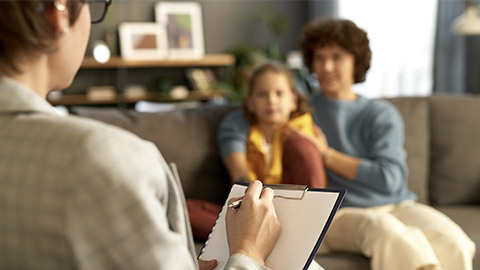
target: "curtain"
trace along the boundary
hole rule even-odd
[[[318,19],[326,17],[336,17],[338,14],[338,1],[336,0],[324,0],[320,1],[316,0],[309,0],[308,2],[308,6],[309,16],[310,20]]]
[[[480,93],[480,68],[480,54],[478,51],[480,44],[480,36],[463,36],[455,35],[452,31],[451,26],[454,19],[464,12],[466,5],[466,0],[440,0],[438,7],[436,36],[435,45],[434,84],[433,91],[436,93]]]

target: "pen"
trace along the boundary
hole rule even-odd
[[[241,206],[242,200],[241,198],[240,200],[239,200],[229,203],[228,208],[232,210],[236,210],[237,209]]]

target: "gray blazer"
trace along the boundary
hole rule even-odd
[[[0,77],[0,269],[190,269],[196,269],[197,265],[190,226],[186,210],[183,192],[174,167],[169,166],[153,144],[121,129],[91,120],[74,117],[59,117],[49,104],[30,89],[10,79]],[[229,259],[226,269],[264,269],[260,265],[246,256],[236,254]]]

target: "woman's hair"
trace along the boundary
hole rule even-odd
[[[334,19],[326,19],[309,22],[303,29],[301,40],[301,48],[306,66],[312,71],[312,65],[315,49],[333,45],[339,46],[353,54],[355,60],[354,79],[355,83],[364,82],[366,75],[366,73],[370,67],[371,55],[371,51],[369,45],[369,40],[365,31],[357,27],[357,25],[350,20]]]
[[[0,17],[0,73],[8,74],[17,73],[21,71],[17,64],[18,59],[32,56],[37,52],[46,52],[56,49],[52,47],[52,42],[55,38],[57,33],[54,28],[47,20],[48,13],[54,8],[54,0],[0,0],[0,9],[3,13]],[[67,6],[70,26],[75,22],[78,17],[83,2],[79,0],[67,0]]]
[[[290,88],[293,94],[297,96],[297,109],[291,114],[290,118],[293,118],[303,114],[311,111],[310,107],[307,100],[297,89],[291,72],[286,66],[279,62],[273,61],[267,61],[257,66],[252,72],[249,78],[248,83],[248,89],[247,98],[251,96],[253,92],[257,79],[264,74],[270,72],[283,74],[287,79]],[[254,113],[250,113],[244,101],[244,108],[245,116],[250,123],[253,124],[257,122],[257,118]]]

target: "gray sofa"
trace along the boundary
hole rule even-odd
[[[409,167],[409,187],[419,196],[419,201],[433,206],[449,216],[462,227],[477,245],[477,253],[474,262],[474,269],[480,269],[480,98],[475,96],[432,96],[428,97],[412,97],[392,98],[388,100],[398,108],[404,118],[406,137],[405,147],[408,154],[407,160]],[[222,204],[229,190],[229,181],[227,173],[220,159],[215,140],[216,130],[219,122],[226,113],[238,107],[234,105],[227,106],[205,106],[198,108],[155,113],[140,113],[132,110],[109,108],[75,107],[70,108],[72,113],[120,126],[156,144],[167,160],[177,164],[185,193],[187,197],[208,200]],[[358,254],[343,253],[319,252],[315,259],[327,269],[369,269],[368,259]]]

